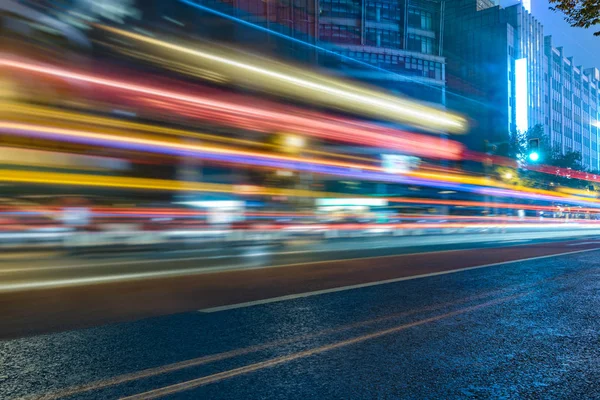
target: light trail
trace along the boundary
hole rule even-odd
[[[457,200],[432,199],[422,198],[403,198],[394,197],[386,199],[392,203],[399,203],[421,205],[449,205],[461,207],[482,207],[493,208],[533,210],[550,211],[560,211],[557,206],[546,206],[512,203],[488,202],[469,201]],[[565,212],[575,212],[575,211],[596,213],[600,211],[600,202],[596,208],[588,208],[573,206],[574,210],[571,211],[569,206],[563,206],[564,209],[570,209],[568,210],[561,210]],[[557,199],[554,201],[558,201],[562,199]]]
[[[397,204],[413,204],[417,206],[440,205],[447,205],[460,207],[481,208],[493,208],[518,210],[542,211],[552,213],[587,214],[600,214],[600,206],[596,208],[547,206],[516,203],[502,203],[419,198],[391,198],[387,199],[391,204],[387,208],[402,208],[407,206]],[[148,217],[166,217],[179,218],[204,216],[210,213],[201,209],[195,209],[164,207],[159,208],[145,207],[116,207],[92,207],[90,210],[93,215],[103,216]],[[459,220],[502,221],[511,222],[518,221],[527,221],[540,222],[539,217],[523,217],[500,215],[458,215],[405,213],[400,212],[389,216],[394,219],[429,220]],[[61,213],[63,208],[48,206],[19,206],[3,205],[1,209],[0,214],[7,215],[51,215]],[[285,218],[305,218],[309,217],[318,220],[318,212],[278,211],[268,210],[270,211],[244,211],[244,217]],[[591,220],[571,218],[568,221],[577,222],[589,222]],[[553,217],[547,217],[543,222],[551,221]]]
[[[137,151],[142,151],[179,156],[192,156],[208,160],[232,163],[237,163],[261,167],[297,170],[321,174],[350,177],[361,179],[378,181],[414,184],[460,190],[467,190],[456,183],[443,183],[440,187],[440,182],[424,179],[383,173],[381,167],[324,160],[312,160],[308,161],[302,158],[238,150],[234,149],[181,143],[175,143],[162,140],[150,139],[128,135],[119,136],[93,132],[66,129],[8,122],[0,122],[0,130],[6,134],[66,141],[89,145],[98,145]]]
[[[600,201],[595,199],[579,199],[566,194],[526,188],[520,191],[480,186],[469,186],[464,183],[506,187],[506,185],[485,179],[466,176],[416,172],[412,174],[396,175],[383,172],[381,167],[324,160],[305,160],[299,157],[284,156],[232,149],[172,142],[128,135],[117,136],[100,133],[9,122],[0,122],[0,130],[7,134],[76,142],[81,144],[106,146],[130,150],[151,152],[179,156],[193,156],[207,160],[250,165],[257,167],[278,168],[310,172],[319,174],[341,176],[364,180],[407,184],[457,190],[486,195],[548,201],[562,201],[582,205],[593,206]]]
[[[246,129],[258,126],[261,131],[277,129],[289,130],[304,134],[340,141],[392,148],[411,154],[446,159],[460,159],[464,148],[457,142],[433,138],[362,122],[328,116],[324,114],[310,114],[296,109],[292,112],[276,111],[281,107],[258,108],[230,102],[217,100],[212,97],[203,97],[120,80],[115,80],[58,68],[4,58],[0,58],[0,66],[52,77],[78,81],[109,88],[118,92],[129,92],[149,97],[137,97],[136,102],[144,101],[146,106],[151,105],[172,111],[181,110],[186,111],[185,106],[194,105],[187,113],[193,112],[196,118],[221,120]],[[148,102],[155,98],[169,99],[168,103]],[[240,116],[246,118],[240,121]]]
[[[104,117],[99,117],[81,113],[64,111],[45,107],[0,102],[0,106],[4,112],[16,115],[26,115],[39,118],[62,120],[79,124],[84,123],[121,129],[129,129],[143,132],[195,139],[206,141],[211,141],[235,144],[245,146],[257,147],[280,148],[281,146],[249,140],[228,137],[215,135],[180,129],[171,128],[155,125],[145,124]],[[338,153],[333,153],[310,149],[303,149],[302,153],[319,155],[365,162],[371,162],[378,161],[371,158],[350,155]]]
[[[133,100],[133,104],[151,108],[201,120],[205,120],[239,128],[267,133],[275,131],[284,131],[341,142],[354,143],[374,147],[398,150],[406,154],[412,154],[427,157],[454,160],[460,160],[463,152],[463,146],[455,141],[445,140],[382,127],[377,125],[345,120],[324,115],[316,115],[308,120],[297,111],[278,116],[275,108],[268,111],[269,118],[256,115],[252,116],[237,112],[236,108],[226,111],[207,110],[176,101],[165,102],[147,98],[139,97]]]
[[[198,9],[230,20],[235,22],[283,39],[311,48],[323,53],[332,55],[341,59],[346,60],[358,65],[387,74],[400,77],[409,81],[415,82],[420,85],[438,90],[441,88],[436,85],[430,85],[423,81],[404,74],[400,74],[354,58],[345,55],[339,52],[301,40],[250,22],[222,12],[195,2],[187,0],[178,0],[181,2]],[[457,98],[486,107],[490,107],[487,104],[459,94],[451,91],[446,88],[446,92]]]
[[[0,177],[0,182],[25,183],[49,185],[60,185],[90,187],[168,191],[201,192],[228,193],[246,196],[258,196],[262,195],[273,196],[306,197],[349,197],[356,198],[356,195],[349,196],[341,193],[332,193],[295,189],[284,189],[245,185],[235,185],[169,180],[146,178],[137,178],[118,176],[109,176],[82,174],[13,170],[2,170]]]
[[[211,102],[211,100],[192,97],[200,102],[204,100],[209,101],[210,109],[218,108],[226,113],[236,112],[247,113],[252,123],[256,123],[256,118],[264,120],[273,119],[282,124],[271,128],[289,127],[293,129],[294,122],[298,120],[299,131],[306,134],[323,137],[334,140],[349,141],[356,143],[380,146],[397,149],[407,153],[450,159],[459,159],[464,155],[467,159],[482,162],[487,158],[492,158],[496,164],[501,165],[513,166],[514,160],[471,152],[464,152],[461,145],[452,141],[435,141],[428,137],[349,120],[340,120],[348,126],[335,126],[339,119],[334,119],[334,125],[320,121],[319,118],[328,119],[325,115],[307,119],[293,115],[245,107],[229,103]],[[108,80],[85,75],[72,73],[61,69],[41,67],[34,64],[17,62],[6,59],[0,59],[0,65],[27,70],[33,72],[47,73],[50,75],[68,79],[81,79],[86,82],[103,85],[110,81],[109,87],[122,90],[148,89],[153,94],[155,89],[128,85],[124,82]],[[552,175],[570,175],[574,178],[594,182],[600,182],[600,176],[583,172],[542,165],[529,165],[529,169]],[[172,134],[177,131],[180,135],[191,134],[201,138],[200,134],[167,128],[155,127],[150,128],[141,124],[122,122],[128,127],[141,130],[155,130],[161,133]],[[164,92],[158,89],[158,93],[167,94],[175,101],[186,101],[189,96],[171,92]],[[541,194],[540,190],[520,187],[521,191]],[[183,105],[163,105],[172,111]],[[481,183],[472,181],[474,185],[481,185]],[[511,185],[503,185],[506,190]],[[494,186],[502,186],[498,182]],[[249,121],[243,126],[248,127]],[[404,135],[398,138],[398,134]],[[544,193],[554,193],[548,191]]]
[[[552,175],[558,177],[568,177],[572,179],[576,179],[591,182],[600,182],[600,175],[591,173],[574,170],[568,168],[564,168],[547,165],[541,165],[529,163],[525,166],[529,170],[543,173],[548,175]],[[489,163],[493,165],[508,166],[506,167],[517,168],[517,161],[507,157],[492,155],[466,150],[462,154],[463,159],[470,160],[482,163]]]
[[[13,133],[17,135],[32,136],[42,136],[50,138],[67,140],[87,139],[108,145],[121,143],[145,146],[146,149],[158,152],[162,149],[167,153],[172,154],[165,149],[179,150],[178,155],[185,155],[185,151],[194,152],[198,154],[205,153],[223,154],[233,156],[244,156],[296,163],[307,164],[316,164],[326,166],[381,172],[383,168],[371,165],[321,159],[314,159],[307,161],[301,157],[297,157],[242,150],[231,148],[219,147],[197,144],[190,144],[149,137],[127,135],[124,131],[119,135],[47,126],[0,121],[0,130],[8,134]],[[282,166],[293,167],[295,163]],[[31,131],[30,135],[26,133]]]
[[[194,61],[200,63],[203,67],[213,68],[219,73],[234,81],[243,81],[246,85],[307,101],[313,104],[317,102],[331,107],[349,110],[363,115],[368,114],[385,120],[412,124],[433,131],[448,131],[454,133],[463,133],[467,127],[465,119],[438,109],[375,91],[347,82],[312,73],[271,60],[260,59],[260,64],[269,64],[271,68],[262,67],[257,60],[244,59],[237,53],[226,54],[222,50],[220,55],[216,50],[195,43],[193,49],[112,27],[98,26],[105,30],[134,40],[193,57]]]
[[[250,211],[246,210],[243,214],[246,220],[268,220],[252,228],[269,230],[288,229],[331,229],[350,230],[383,228],[408,229],[425,227],[458,227],[454,225],[447,225],[458,221],[461,227],[477,227],[479,223],[509,223],[511,227],[524,226],[538,226],[552,224],[598,224],[600,221],[573,217],[566,219],[556,218],[549,214],[542,219],[538,217],[524,217],[501,215],[458,215],[399,213],[389,216],[394,220],[399,220],[403,222],[371,223],[350,224],[342,221],[337,223],[324,223],[319,221],[319,216],[317,212]],[[118,207],[91,207],[90,212],[94,218],[169,218],[175,222],[179,219],[204,217],[210,215],[209,211],[198,209],[194,210],[178,208]],[[62,207],[47,207],[35,206],[25,207],[7,206],[0,210],[0,215],[15,216],[40,215],[58,219],[63,213]],[[556,213],[560,212],[557,207],[547,206],[535,206],[523,204],[515,204],[473,202],[477,208],[491,207],[515,210],[520,209]],[[600,214],[600,209],[580,208],[576,207],[573,211],[561,211],[565,213],[582,214]],[[305,219],[312,224],[279,223],[275,220],[283,218],[291,220],[298,219]],[[197,225],[207,226],[201,219]],[[423,224],[423,221],[434,221],[437,225],[427,222]],[[495,204],[503,207],[494,207]],[[393,208],[399,206],[389,206]],[[419,199],[410,199],[414,201]]]

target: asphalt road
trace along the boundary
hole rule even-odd
[[[323,252],[304,251],[276,252],[251,249],[253,254],[236,257],[172,256],[165,257],[111,258],[90,260],[74,259],[57,259],[0,263],[0,308],[4,317],[0,329],[0,338],[8,338],[84,327],[200,309],[219,309],[280,297],[312,294],[353,286],[405,279],[419,275],[437,274],[464,268],[568,252],[593,249],[600,246],[600,242],[592,237],[573,241],[504,240],[427,245],[418,245],[411,239],[409,247],[380,247],[369,244],[368,249],[363,249],[355,242],[342,242]]]
[[[71,310],[79,319],[102,293],[107,307],[87,310],[87,314],[110,313],[110,309],[141,307],[135,299],[149,290],[158,294],[156,305],[179,296],[182,304],[203,305],[204,311],[194,311],[0,342],[0,398],[140,398],[223,399],[458,398],[600,398],[600,306],[600,241],[590,239],[568,242],[536,243],[510,247],[403,255],[224,272],[138,282],[32,291],[47,300],[46,311],[67,301],[54,302],[51,296],[64,296],[75,305]],[[27,309],[27,297],[8,292],[0,298],[2,310],[10,310],[10,302],[21,299]],[[66,321],[52,330],[70,326],[64,313],[49,313],[46,318]],[[302,293],[323,291],[308,297]],[[288,295],[277,302],[268,299]],[[129,298],[120,297],[125,292],[133,293]]]
[[[401,255],[416,253],[488,248],[561,242],[570,238],[551,236],[562,232],[522,232],[517,234],[493,233],[438,235],[415,237],[373,237],[324,241],[302,241],[285,247],[260,245],[256,246],[231,247],[224,244],[220,247],[183,251],[128,251],[118,252],[96,251],[70,256],[59,253],[50,254],[46,252],[23,252],[0,257],[0,291],[71,286],[101,282],[116,282],[149,278],[159,278],[229,270],[246,269],[347,259]],[[571,240],[594,241],[599,235],[590,235],[580,238],[574,236]],[[538,237],[545,233],[550,236]]]

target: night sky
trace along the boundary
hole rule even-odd
[[[555,47],[564,46],[566,56],[573,56],[575,65],[581,65],[586,68],[591,67],[595,67],[600,69],[600,37],[593,36],[593,32],[600,29],[597,25],[594,29],[572,28],[568,23],[564,21],[563,14],[549,10],[549,5],[548,0],[531,0],[532,4],[532,13],[544,26],[544,35],[553,35],[553,44]]]

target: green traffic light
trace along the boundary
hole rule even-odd
[[[529,159],[534,162],[538,161],[539,159],[539,154],[536,152],[531,152],[529,155]]]

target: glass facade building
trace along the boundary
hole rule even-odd
[[[318,41],[325,45],[335,44],[342,54],[364,61],[386,70],[405,76],[412,76],[411,81],[421,81],[431,85],[443,86],[445,78],[441,42],[443,29],[442,18],[444,11],[444,2],[415,0],[397,1],[382,0],[372,1],[346,0],[320,0],[319,5],[319,28]]]
[[[544,121],[542,104],[544,97],[543,73],[544,65],[544,38],[542,25],[519,4],[505,8],[484,1],[472,0],[448,0],[447,5],[444,44],[444,54],[447,61],[448,89],[465,97],[449,100],[448,107],[463,112],[473,120],[470,135],[466,140],[469,146],[476,149],[482,149],[486,140],[495,143],[508,141],[511,132],[523,131]]]
[[[589,170],[596,171],[600,170],[599,159],[598,137],[600,126],[600,72],[597,68],[586,68],[576,65],[572,57],[566,57],[562,47],[553,47],[551,36],[546,36],[545,41],[545,64],[544,75],[546,90],[544,102],[545,118],[544,126],[546,132],[550,137],[552,144],[564,152],[577,151],[582,154],[582,162]]]
[[[591,170],[598,170],[599,154],[598,144],[599,94],[599,74],[597,69],[576,66],[571,58],[565,56],[561,47],[557,48],[553,46],[551,37],[543,35],[543,27],[520,3],[504,8],[484,0],[448,0],[446,6],[444,49],[449,91],[457,92],[465,98],[449,97],[448,108],[466,113],[472,120],[472,129],[465,142],[472,148],[483,150],[485,140],[495,143],[510,141],[510,134],[527,130],[537,125],[542,125],[553,146],[557,146],[563,153],[571,150],[581,152],[584,166]]]
[[[445,101],[445,61],[442,55],[444,0],[278,0],[274,1],[252,0],[196,0],[196,4],[290,37],[297,41],[285,41],[272,35],[267,39],[251,32],[251,28],[237,25],[238,33],[232,33],[231,41],[237,43],[247,42],[252,50],[251,41],[264,52],[268,40],[273,51],[277,56],[318,65],[332,74],[356,79],[422,100],[443,105]],[[165,15],[187,25],[189,20],[196,27],[207,26],[215,22],[200,23],[190,12],[191,6],[187,5],[176,15],[174,7],[165,7],[154,14]],[[303,47],[298,41],[321,47],[325,52],[309,46]],[[340,54],[342,58],[332,56],[330,52]],[[219,34],[223,36],[223,28]]]

